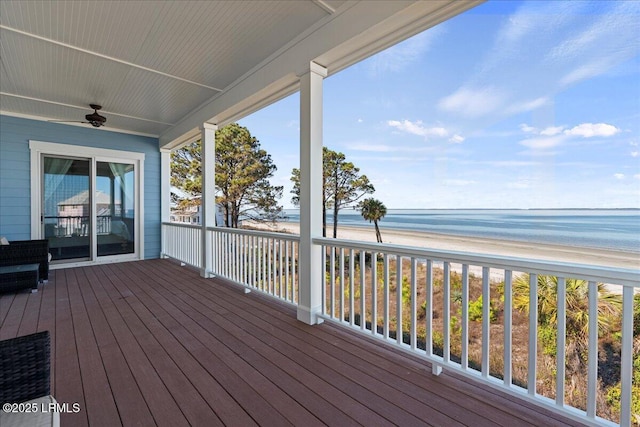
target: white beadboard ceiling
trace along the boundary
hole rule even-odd
[[[433,0],[429,2],[403,1],[296,0],[176,1],[0,1],[0,113],[49,120],[81,120],[90,112],[89,103],[101,104],[107,120],[106,129],[160,136],[162,145],[174,145],[197,127],[197,123],[228,121],[296,90],[295,75],[301,71],[301,65],[318,59],[333,72],[475,5],[478,1]]]

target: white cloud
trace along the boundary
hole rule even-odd
[[[492,86],[478,89],[471,89],[464,87],[459,88],[456,92],[439,100],[438,105],[439,109],[473,118],[489,115],[500,108],[505,103],[505,95],[499,90]]]
[[[640,152],[636,151],[634,151],[630,153],[631,157],[635,157],[634,158],[639,156],[640,154]]]
[[[449,139],[449,142],[454,143],[461,143],[466,139],[460,135],[456,134]]]
[[[546,128],[541,131],[540,130],[540,135],[547,136],[552,136],[560,134],[564,129],[564,127],[562,126],[552,126]]]
[[[445,138],[449,135],[449,131],[442,127],[425,127],[420,120],[413,122],[409,120],[404,120],[400,121],[394,120],[387,121],[387,125],[400,131],[411,134],[427,138],[430,137],[436,137]]]
[[[617,64],[637,55],[640,45],[640,40],[637,36],[637,17],[640,10],[638,2],[631,1],[627,2],[608,2],[609,9],[605,12],[594,16],[594,20],[577,32],[570,34],[560,43],[549,50],[548,57],[549,62],[571,63],[574,69],[559,80],[562,85],[567,85],[605,73]]]
[[[563,126],[550,126],[543,129],[536,128],[524,123],[519,126],[522,131],[527,134],[536,135],[536,137],[532,137],[521,140],[519,144],[532,149],[519,154],[536,155],[549,155],[556,154],[548,151],[561,145],[569,139],[578,137],[589,138],[597,136],[602,137],[606,137],[613,136],[621,130],[612,125],[604,123],[582,123],[568,130]]]
[[[591,123],[584,123],[571,128],[564,131],[565,135],[577,136],[581,136],[585,138],[595,137],[593,136],[607,137],[612,136],[620,132],[621,130],[612,125],[603,123],[599,123],[595,124]]]
[[[619,180],[623,180],[625,177],[625,175],[621,173],[618,173],[614,174],[614,177]]]
[[[566,136],[562,135],[557,135],[555,136],[544,137],[534,138],[530,138],[520,141],[520,145],[536,150],[544,150],[557,147],[563,143],[566,139]]]
[[[434,41],[444,32],[444,26],[437,26],[418,34],[396,45],[389,48],[373,57],[369,64],[370,72],[374,77],[388,72],[398,72],[417,60],[426,53]]]
[[[362,118],[358,118],[357,121],[357,123],[362,123],[364,120]]]
[[[509,114],[517,114],[525,112],[529,112],[537,109],[549,103],[549,99],[546,97],[541,97],[528,101],[518,102],[514,103],[504,110]]]
[[[633,178],[636,179],[640,179],[640,174],[637,174],[633,175]]]
[[[572,70],[560,79],[560,85],[567,86],[580,81],[595,77],[605,72],[614,65],[605,60],[597,60],[583,64]]]
[[[521,125],[520,123],[520,128],[523,132],[528,133],[532,133],[537,131],[538,130],[534,127],[527,125],[529,124],[523,123]]]
[[[497,120],[503,117],[543,109],[552,105],[557,94],[566,89],[567,85],[592,77],[612,72],[620,65],[640,54],[640,40],[637,36],[637,19],[640,8],[640,1],[580,2],[527,1],[518,3],[515,11],[501,22],[492,45],[478,63],[474,64],[474,72],[454,90],[436,103],[440,110],[471,119]]]

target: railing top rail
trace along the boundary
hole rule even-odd
[[[191,224],[175,222],[163,222],[162,225],[179,227],[181,228],[200,229],[201,229],[201,226]]]
[[[400,245],[375,243],[319,237],[313,239],[313,243],[318,245],[335,246],[352,249],[383,253],[392,253],[400,256],[421,258],[465,264],[476,265],[509,270],[584,279],[635,287],[640,287],[640,269],[632,269],[540,260],[505,256],[489,255],[467,252],[439,250],[404,246]]]
[[[226,233],[235,234],[252,235],[252,236],[272,238],[282,240],[292,241],[299,242],[300,236],[296,234],[292,234],[279,232],[272,232],[253,230],[232,228],[222,227],[208,227],[207,230],[218,232],[222,232]]]

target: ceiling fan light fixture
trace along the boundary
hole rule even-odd
[[[90,104],[90,107],[94,109],[94,113],[85,115],[85,119],[86,119],[88,123],[95,127],[99,127],[103,126],[106,122],[107,119],[103,116],[102,116],[96,112],[102,108],[100,105],[94,104]]]

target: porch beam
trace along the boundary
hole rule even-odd
[[[322,148],[323,144],[322,127],[322,90],[323,80],[327,75],[327,69],[311,61],[307,71],[300,76],[300,236],[299,259],[299,300],[297,312],[297,319],[310,325],[323,322],[318,316],[321,311],[322,300],[321,295],[322,281],[321,246],[314,245],[312,241],[314,237],[322,237],[322,199],[323,177]]]
[[[200,275],[205,278],[210,277],[212,270],[212,253],[213,247],[211,234],[207,232],[207,227],[215,227],[215,131],[219,128],[215,125],[207,123],[203,123],[200,128],[201,132],[201,158],[202,180],[201,209],[200,215],[201,223],[201,255],[202,255]]]

